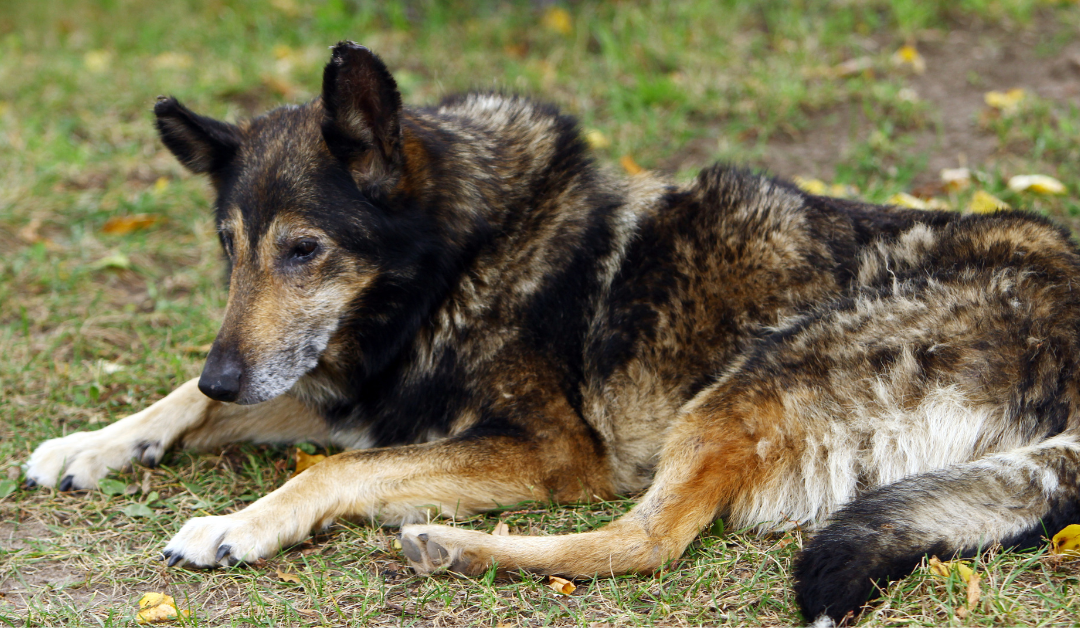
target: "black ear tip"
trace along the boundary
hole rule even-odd
[[[175,97],[160,95],[157,98],[153,109],[156,116],[166,115],[174,111],[181,106]]]
[[[370,49],[351,40],[342,40],[332,47],[332,60],[338,63],[342,63],[350,57],[373,57],[374,55]]]

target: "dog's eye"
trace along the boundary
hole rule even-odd
[[[319,249],[319,245],[317,241],[312,239],[306,239],[298,242],[293,246],[290,252],[290,257],[292,261],[303,262],[313,258]]]

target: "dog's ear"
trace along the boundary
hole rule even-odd
[[[322,100],[325,116],[322,127],[324,139],[330,151],[348,165],[354,177],[361,186],[387,187],[398,179],[402,162],[401,133],[401,98],[395,81],[382,61],[367,48],[350,41],[342,41],[333,48],[331,60],[324,70]]]
[[[154,108],[157,129],[163,142],[179,161],[191,171],[200,174],[212,174],[226,165],[233,159],[240,144],[241,131],[234,125],[196,114],[171,97],[159,97]]]

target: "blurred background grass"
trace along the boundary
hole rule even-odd
[[[310,587],[293,600],[264,599],[255,575],[165,574],[143,563],[189,515],[227,511],[281,481],[283,451],[245,447],[225,457],[175,455],[153,473],[155,496],[68,496],[17,489],[21,462],[42,439],[98,425],[139,409],[198,372],[223,308],[222,266],[210,215],[207,183],[184,172],[156,141],[150,109],[157,94],[173,94],[201,113],[232,120],[316,96],[330,45],[346,37],[370,46],[389,64],[408,104],[433,104],[447,94],[473,88],[524,93],[555,103],[579,117],[601,160],[617,170],[638,165],[684,178],[718,158],[787,176],[816,177],[839,192],[882,202],[902,191],[964,212],[978,189],[1078,227],[1080,211],[1080,3],[1048,0],[719,0],[564,2],[290,0],[124,1],[0,0],[0,496],[0,591],[0,621],[37,623],[126,622],[129,598],[146,582],[180,587],[218,615],[254,622],[309,621],[289,604],[330,608]],[[592,585],[574,598],[535,601],[535,583],[472,585],[378,574],[402,570],[380,531],[339,528],[326,573],[361,555],[347,584],[367,591],[349,616],[385,623],[478,620],[584,623],[798,622],[786,579],[793,546],[741,538],[694,545],[680,595],[655,590],[656,581],[628,579]],[[977,619],[991,623],[1037,623],[1075,614],[1078,602],[1052,571],[1042,567],[1031,598],[1003,590]],[[959,622],[947,595],[920,581],[895,587],[870,621]],[[523,519],[522,527],[551,532],[608,520],[619,505],[574,510],[568,519]],[[1032,173],[1052,175],[1066,184],[1065,195],[1041,196],[1008,190],[1008,177]],[[986,105],[985,92],[1023,88],[1024,98],[1008,110]],[[970,167],[973,184],[962,189],[941,186],[941,168]],[[1003,583],[1032,569],[1031,557],[1003,563]],[[131,500],[151,504],[153,522],[123,514]],[[519,598],[516,608],[498,601],[508,591]],[[112,563],[96,558],[108,538]],[[117,218],[142,220],[117,230]]]

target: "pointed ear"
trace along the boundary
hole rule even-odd
[[[359,184],[386,185],[397,178],[402,163],[401,146],[401,99],[396,83],[383,62],[367,48],[350,41],[342,41],[333,48],[331,60],[324,70],[322,101],[326,117],[323,123],[323,136],[331,152],[349,165]]]
[[[159,97],[154,108],[157,129],[163,142],[179,161],[191,171],[198,174],[213,173],[226,165],[233,159],[240,144],[241,131],[234,125],[196,114],[171,97]]]

